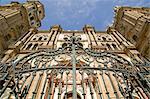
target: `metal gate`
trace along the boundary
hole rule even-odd
[[[23,57],[18,59],[14,59],[11,63],[5,64],[1,63],[0,74],[1,75],[0,80],[0,84],[2,85],[0,89],[0,96],[2,97],[7,96],[7,98],[13,97],[21,99],[30,99],[28,98],[36,99],[34,98],[41,99],[67,99],[71,98],[76,99],[135,99],[133,98],[142,99],[150,99],[150,87],[149,78],[145,78],[150,74],[148,70],[144,64],[136,64],[132,62],[127,60],[120,56],[116,54],[105,51],[101,51],[97,52],[87,48],[85,49],[80,45],[78,37],[71,36],[69,41],[66,47],[55,50],[51,50],[49,49],[45,50],[41,50],[27,55]]]

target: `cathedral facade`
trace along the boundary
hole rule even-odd
[[[0,88],[0,97],[3,99],[54,99],[150,99],[150,68],[148,59],[144,58],[141,53],[137,50],[136,46],[124,37],[122,33],[116,29],[115,30],[114,26],[108,28],[107,31],[97,31],[93,26],[89,25],[85,25],[82,30],[65,30],[59,25],[54,25],[48,30],[39,30],[35,28],[31,28],[22,36],[15,42],[13,46],[9,46],[3,57],[1,61],[0,75],[0,84],[2,85]]]

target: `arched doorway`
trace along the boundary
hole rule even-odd
[[[63,99],[73,99],[73,93],[72,92],[68,92],[67,95],[64,96]],[[81,99],[81,97],[78,93],[77,95],[77,99]]]

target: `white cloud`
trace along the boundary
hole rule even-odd
[[[95,8],[97,6],[95,6],[97,2],[102,1],[100,0],[47,0],[45,1],[43,0],[43,2],[46,2],[51,4],[55,6],[56,10],[55,8],[56,12],[55,10],[56,17],[62,17],[63,19],[72,18],[81,18],[88,17],[92,12]]]
[[[150,0],[41,0],[44,4],[46,8],[45,10],[47,10],[46,17],[47,18],[50,20],[58,20],[53,23],[61,24],[65,24],[65,26],[82,25],[86,24],[88,22],[95,25],[100,24],[100,26],[108,26],[108,24],[111,24],[111,14],[113,11],[113,7],[111,11],[108,11],[108,9],[117,5],[120,6],[150,6],[150,2],[149,3],[145,3],[145,1],[149,1]],[[100,14],[105,17],[96,16]],[[109,12],[104,12],[107,11]],[[93,12],[94,10],[94,14]]]

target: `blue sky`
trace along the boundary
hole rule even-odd
[[[113,21],[114,14],[113,9],[116,6],[136,6],[136,7],[140,6],[146,7],[150,7],[150,0],[39,0],[44,4],[45,8],[45,12],[46,16],[45,17],[43,21],[42,19],[42,25],[40,28],[40,29],[45,30],[49,29],[50,27],[51,26],[55,24],[59,24],[66,30],[81,30],[85,24],[90,24],[94,26],[98,30],[106,30],[107,26],[111,25]],[[0,3],[1,5],[6,4],[13,0],[1,0],[0,0]],[[12,1],[17,1],[24,2],[27,0],[14,0]]]

